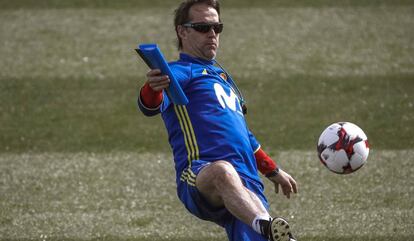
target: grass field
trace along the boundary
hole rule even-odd
[[[140,240],[212,241],[225,240],[224,232],[213,225],[191,217],[180,204],[175,194],[173,166],[165,132],[160,118],[147,118],[137,112],[136,101],[138,87],[142,85],[147,68],[132,51],[137,43],[157,42],[169,60],[176,59],[175,37],[172,27],[172,10],[178,1],[97,1],[16,0],[0,2],[0,130],[0,240]],[[290,202],[267,191],[273,213],[288,217],[301,240],[321,241],[414,240],[414,184],[412,179],[414,154],[414,4],[410,1],[355,0],[337,1],[320,0],[314,1],[247,1],[224,0],[222,17],[225,24],[218,59],[235,78],[248,101],[249,113],[247,117],[250,127],[262,144],[297,180],[300,186],[300,193]],[[315,149],[318,136],[328,124],[344,120],[356,123],[367,133],[372,148],[368,164],[355,174],[344,176],[330,174],[316,159]],[[159,229],[161,221],[168,223]]]
[[[225,240],[225,232],[210,223],[197,220],[186,212],[176,197],[173,168],[169,155],[152,153],[127,153],[116,152],[109,154],[80,153],[72,154],[51,153],[39,154],[0,154],[0,240],[149,240],[214,241]],[[380,151],[372,150],[369,163],[356,173],[346,176],[329,173],[317,159],[314,152],[298,151],[281,152],[277,157],[284,160],[281,164],[294,174],[299,183],[300,193],[288,202],[283,196],[274,194],[270,183],[266,182],[269,201],[271,205],[272,214],[285,216],[291,221],[293,228],[301,240],[328,241],[381,241],[412,240],[414,236],[414,182],[412,178],[414,151]]]

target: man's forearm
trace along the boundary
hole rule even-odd
[[[157,114],[160,113],[160,106],[163,100],[163,96],[162,91],[155,91],[147,84],[146,84],[140,89],[140,93],[138,99],[138,105],[143,114],[147,116],[152,116]]]

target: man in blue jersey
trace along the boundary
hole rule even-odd
[[[138,104],[142,112],[149,116],[161,114],[169,136],[169,142],[173,150],[176,173],[177,193],[184,206],[194,215],[204,220],[212,221],[224,227],[230,240],[235,241],[290,241],[294,240],[287,221],[280,217],[272,218],[269,213],[269,206],[264,193],[264,187],[259,175],[259,171],[275,184],[276,192],[280,189],[289,199],[291,194],[297,192],[296,182],[289,174],[278,168],[276,163],[261,149],[260,145],[247,126],[244,116],[246,109],[240,92],[228,73],[218,65],[215,59],[223,26],[220,20],[220,9],[219,2],[214,0],[187,0],[180,5],[175,12],[175,25],[180,53],[179,60],[168,64],[190,102],[186,106],[173,104],[163,90],[169,86],[169,78],[157,69],[148,71],[146,81],[140,92]]]

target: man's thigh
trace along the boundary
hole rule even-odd
[[[215,222],[220,225],[223,226],[225,222],[231,215],[228,211],[224,206],[225,205],[219,206],[212,205],[208,199],[206,199],[196,186],[195,179],[198,179],[200,173],[203,169],[208,168],[212,163],[200,160],[195,160],[190,168],[184,170],[182,177],[177,187],[177,191],[179,198],[189,212],[201,219]]]
[[[221,193],[226,187],[225,183],[223,183],[225,178],[223,177],[229,175],[234,176],[237,181],[240,181],[240,177],[234,168],[229,162],[220,160],[211,163],[211,164],[203,168],[198,174],[196,180],[196,187],[208,201],[212,205],[216,207],[224,206],[224,204]],[[242,186],[241,181],[238,186]],[[232,179],[231,177],[227,179]]]

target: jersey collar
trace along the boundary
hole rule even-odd
[[[214,59],[210,60],[207,60],[199,58],[194,57],[190,55],[184,53],[180,53],[180,60],[184,61],[185,62],[197,63],[200,64],[200,63],[208,65],[214,65],[215,62]]]

